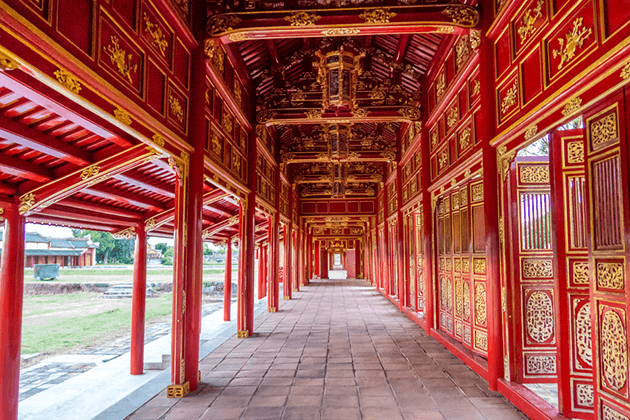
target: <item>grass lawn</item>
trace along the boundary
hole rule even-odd
[[[118,336],[125,332],[129,333],[131,322],[131,299],[113,300],[99,298],[97,293],[75,293],[62,295],[25,296],[24,301],[22,343],[22,353],[53,353],[61,349],[66,349],[79,346],[86,346],[113,336]],[[171,314],[172,306],[172,294],[168,293],[156,298],[147,298],[146,320],[156,319]]]
[[[60,277],[57,282],[89,282],[132,281],[133,269],[109,269],[105,267],[104,268],[88,269],[60,269]],[[173,268],[164,268],[147,268],[148,281],[168,281],[172,280]],[[220,268],[206,268],[202,271],[204,275],[215,275],[224,273],[224,269]],[[39,281],[33,277],[33,269],[26,268],[24,276],[25,281]],[[164,276],[160,278],[151,279],[157,276]],[[172,278],[168,279],[169,275]]]

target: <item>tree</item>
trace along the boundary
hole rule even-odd
[[[115,240],[111,234],[107,232],[104,232],[88,230],[73,229],[72,232],[74,237],[80,238],[85,236],[90,235],[90,239],[94,242],[99,243],[99,246],[96,250],[96,260],[106,264],[108,263],[109,254],[114,250],[115,244]]]
[[[165,243],[159,243],[155,245],[155,249],[159,251],[164,255],[168,248],[169,248],[167,244]]]
[[[206,256],[211,256],[213,255],[213,251],[206,242],[205,244],[204,242],[203,247],[203,255]]]

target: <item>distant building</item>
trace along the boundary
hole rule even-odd
[[[71,267],[96,266],[96,250],[100,244],[92,242],[89,236],[81,238],[52,238],[44,236],[38,233],[26,232],[25,237],[25,267],[32,267],[36,264],[58,264],[62,267]],[[0,232],[0,252],[3,247],[3,232]]]
[[[150,264],[157,264],[161,262],[162,255],[161,251],[155,249],[148,245],[147,250],[147,263]]]

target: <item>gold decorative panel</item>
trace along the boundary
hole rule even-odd
[[[522,275],[524,279],[535,278],[553,278],[553,269],[551,260],[535,260],[527,259],[523,260]]]
[[[623,265],[622,263],[598,262],[596,272],[597,285],[599,288],[616,289],[621,290],[624,286],[624,280]]]
[[[519,178],[521,183],[526,184],[536,184],[549,183],[549,165],[530,165],[528,166],[519,166]]]
[[[481,258],[474,258],[473,263],[474,267],[474,273],[477,274],[486,274],[486,263],[485,259]]]
[[[588,384],[577,384],[575,388],[576,392],[576,398],[578,405],[586,407],[594,407],[594,393],[593,386]]]
[[[483,332],[479,331],[475,331],[475,347],[480,350],[487,351],[487,334]]]
[[[556,374],[556,358],[553,356],[534,355],[536,356],[526,356],[526,373],[531,374]]]
[[[475,184],[471,186],[471,202],[475,202],[483,200],[483,197],[484,191],[482,182],[478,184]]]
[[[526,325],[528,337],[532,340],[538,343],[544,343],[548,341],[552,338],[554,329],[554,313],[553,302],[548,293],[541,291],[533,291],[526,300]]]
[[[618,142],[619,138],[616,110],[594,120],[589,125],[589,135],[592,149],[596,150]]]
[[[471,315],[471,311],[470,290],[470,286],[468,281],[463,281],[462,289],[463,299],[463,316],[464,320],[469,320]]]
[[[619,392],[626,384],[628,377],[627,332],[622,319],[616,311],[612,310],[607,310],[601,321],[601,354],[602,366],[601,371],[607,385],[612,389]]]
[[[485,284],[480,282],[475,283],[475,320],[478,325],[485,326],[487,321],[486,298],[486,291]]]
[[[581,141],[573,141],[567,143],[567,163],[572,164],[584,163],[584,143]]]
[[[578,311],[575,318],[576,326],[576,337],[575,339],[577,347],[577,352],[580,359],[587,363],[589,367],[592,367],[592,349],[591,326],[591,316],[590,303],[585,303]],[[580,300],[576,300],[574,304],[577,306]]]
[[[576,284],[582,284],[589,285],[589,269],[588,262],[582,261],[573,261],[572,268],[573,266],[573,282]]]

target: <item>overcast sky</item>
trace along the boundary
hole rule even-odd
[[[31,232],[35,232],[39,233],[44,236],[59,238],[72,237],[72,231],[70,228],[64,227],[26,223],[26,231]],[[169,238],[169,239],[164,238],[150,237],[148,242],[153,246],[158,243],[165,243],[170,246],[173,246],[174,240]]]

